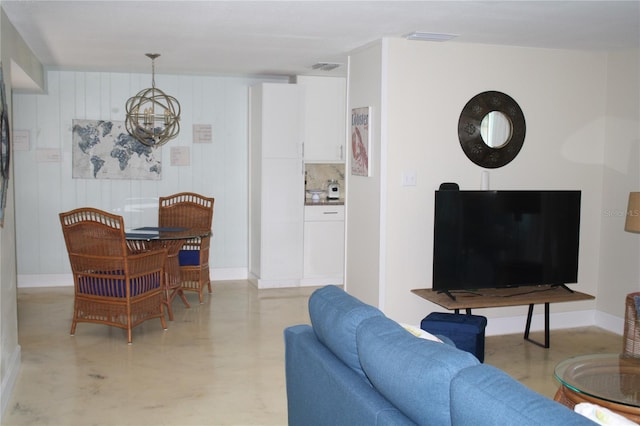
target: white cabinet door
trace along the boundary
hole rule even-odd
[[[345,112],[346,96],[346,79],[337,77],[298,76],[297,83],[305,88],[305,121],[304,158],[306,162],[344,162],[346,153],[345,148],[345,142],[346,116]]]
[[[262,158],[286,158],[297,159],[302,158],[304,131],[302,120],[304,116],[304,91],[299,86],[291,84],[264,83],[262,87],[262,151]]]
[[[305,211],[304,236],[304,275],[303,285],[343,284],[344,268],[344,206],[306,206]]]
[[[251,281],[257,281],[258,288],[297,286],[302,278],[303,268],[304,176],[302,153],[303,90],[295,85],[266,83],[251,87],[251,98],[250,186],[249,272]]]
[[[300,159],[263,159],[263,166],[262,229],[262,258],[261,279],[266,280],[298,280],[302,278],[303,253],[302,248],[303,234],[304,198],[303,177]]]

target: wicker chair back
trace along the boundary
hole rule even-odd
[[[160,228],[173,228],[178,227],[208,229],[209,231],[212,227],[215,199],[190,192],[184,192],[159,198],[159,213],[158,222]],[[210,294],[212,291],[210,279],[209,264],[210,242],[211,236],[186,240],[179,253],[181,286],[184,291],[198,292],[199,302],[203,304],[203,291],[206,285]]]
[[[636,298],[640,298],[640,292],[635,292],[627,295],[625,301],[625,316],[623,340],[623,355],[626,356],[640,357],[640,320],[638,316],[638,308],[636,302]]]
[[[166,249],[148,250],[138,253],[129,250],[125,236],[123,218],[94,208],[81,208],[59,214],[59,216],[74,279],[74,310],[71,331],[71,336],[75,334],[77,323],[82,322],[97,323],[122,328],[127,331],[128,343],[132,343],[132,328],[149,319],[160,318],[163,329],[167,329],[163,308],[162,290],[164,275],[163,269],[167,253]]]

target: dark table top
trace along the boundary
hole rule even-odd
[[[201,238],[210,235],[211,231],[207,229],[195,228],[169,228],[147,227],[140,227],[125,232],[125,235],[128,240],[142,240],[146,241],[157,240],[175,240],[182,239]]]

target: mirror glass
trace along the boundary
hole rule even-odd
[[[492,111],[485,115],[481,122],[481,127],[480,131],[483,140],[486,145],[492,148],[499,148],[505,145],[510,141],[512,134],[512,127],[511,122],[505,114],[499,111]]]

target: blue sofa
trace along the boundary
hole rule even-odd
[[[472,354],[457,349],[451,345],[419,338],[388,318],[378,309],[362,302],[335,286],[327,286],[314,291],[309,300],[309,313],[312,325],[296,325],[285,329],[285,365],[289,425],[459,425],[542,425],[594,425],[591,421],[556,402],[530,390],[497,368],[480,363]]]

